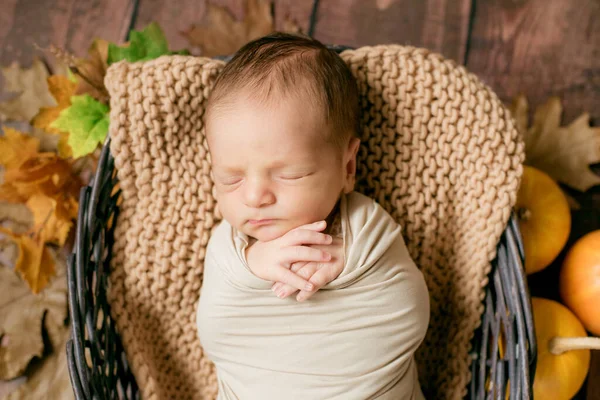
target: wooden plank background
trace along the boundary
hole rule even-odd
[[[318,2],[314,36],[323,42],[358,46],[391,43],[405,44],[430,48],[464,65],[488,84],[507,102],[520,92],[527,95],[532,111],[550,95],[560,95],[565,109],[563,123],[568,123],[585,110],[589,112],[594,125],[598,125],[600,114],[600,2],[595,0],[323,0]],[[93,38],[100,37],[117,43],[125,41],[130,29],[140,29],[153,21],[160,22],[172,49],[188,48],[187,40],[179,33],[192,25],[204,23],[208,0],[186,0],[167,2],[159,0],[2,0],[0,11],[0,65],[5,66],[15,62],[28,67],[35,57],[42,57],[52,68],[53,62],[34,46],[46,47],[53,44],[83,57]],[[585,193],[570,192],[582,205],[581,210],[573,211],[573,228],[569,245],[585,233],[600,228],[600,186]],[[307,33],[314,4],[311,0],[274,0],[275,28],[281,29],[286,18],[292,19],[303,31]],[[558,298],[556,287],[547,283],[555,281],[564,253],[547,270],[530,278],[532,294]],[[246,0],[209,0],[214,4],[226,6],[237,19],[244,18]],[[576,399],[600,399],[600,380],[590,379]],[[594,351],[590,376],[600,376],[600,354]]]

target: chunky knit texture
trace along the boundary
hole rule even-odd
[[[482,302],[497,244],[511,213],[522,172],[525,148],[508,111],[492,91],[462,66],[424,49],[395,45],[387,45],[344,51],[341,56],[348,63],[359,84],[362,112],[361,147],[358,154],[357,191],[375,199],[403,226],[403,234],[411,256],[423,272],[431,295],[431,321],[427,336],[417,355],[420,377],[426,398],[463,398],[470,378],[470,342],[484,310]],[[215,369],[204,356],[195,329],[195,310],[202,284],[204,252],[212,230],[221,218],[209,173],[210,161],[202,119],[208,93],[224,62],[187,56],[166,56],[143,63],[116,63],[107,72],[106,85],[111,96],[111,147],[123,196],[116,228],[109,293],[113,316],[144,399],[214,399],[216,395]]]

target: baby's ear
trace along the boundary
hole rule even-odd
[[[346,172],[345,176],[344,189],[343,187],[345,193],[349,193],[354,190],[356,171],[357,166],[356,164],[356,160],[358,149],[360,145],[360,138],[353,137],[350,141],[348,147],[346,151],[345,160],[345,166]]]
[[[346,151],[346,168],[347,174],[356,175],[356,162],[357,154],[360,144],[360,139],[353,136],[349,142],[348,147]]]

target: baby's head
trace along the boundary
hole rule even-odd
[[[212,173],[216,188],[216,195],[223,218],[240,231],[260,241],[272,240],[299,226],[327,218],[343,192],[348,193],[353,190],[356,168],[356,155],[360,142],[358,138],[359,112],[357,84],[346,63],[334,52],[315,40],[301,36],[276,33],[251,42],[240,49],[219,75],[208,100],[205,118],[207,136],[212,162]],[[259,224],[255,220],[267,220]]]

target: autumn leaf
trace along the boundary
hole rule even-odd
[[[33,215],[29,209],[25,204],[17,204],[0,202],[0,227],[10,230],[14,234],[22,234],[30,231],[33,225]],[[0,234],[0,264],[14,266],[19,252],[17,244],[8,235]]]
[[[69,80],[67,76],[52,75],[47,80],[50,92],[56,101],[57,105],[52,107],[42,107],[31,122],[34,127],[42,129],[50,133],[56,134],[60,134],[61,131],[50,126],[53,121],[57,119],[61,111],[67,108],[71,105],[70,97],[74,95],[77,85],[77,84]]]
[[[59,135],[60,139],[57,145],[57,150],[60,157],[67,158],[72,156],[72,151],[68,143],[68,133],[50,126],[58,117],[61,111],[69,107],[71,104],[70,98],[74,95],[78,85],[66,76],[55,75],[48,77],[48,86],[51,93],[58,105],[52,107],[42,107],[32,121],[32,126],[50,133]]]
[[[542,105],[537,108],[531,126],[527,128],[528,103],[525,97],[521,95],[514,99],[511,109],[517,123],[517,127],[524,139],[526,147],[526,157],[525,164],[532,166],[544,171],[557,181],[583,192],[595,185],[600,184],[600,177],[592,172],[588,165],[600,162],[600,128],[592,128],[589,124],[589,114],[585,113],[581,115],[568,126],[560,126],[562,109],[559,97],[551,97]]]
[[[70,81],[77,84],[73,95],[79,95],[88,94],[100,102],[107,104],[109,99],[108,92],[104,84],[104,78],[106,74],[109,42],[102,39],[95,39],[87,52],[87,58],[82,58],[76,57],[67,51],[51,45],[48,51],[56,57],[62,63],[68,66],[67,71],[67,76]]]
[[[109,97],[108,92],[104,84],[104,80],[108,66],[108,54],[109,42],[101,39],[96,39],[92,44],[88,50],[88,58],[84,59],[79,59],[73,67],[78,84],[75,95],[89,94],[97,100],[103,103],[108,103]]]
[[[54,105],[55,103],[48,89],[46,80],[48,76],[48,71],[44,64],[38,59],[35,59],[31,68],[25,69],[20,68],[18,64],[14,63],[9,68],[2,68],[4,79],[6,92],[15,92],[17,96],[7,101],[0,103],[0,119],[5,120],[13,120],[28,121],[35,116],[40,108]]]
[[[10,230],[14,233],[23,233],[30,230],[33,225],[33,215],[25,204],[19,204],[0,202],[0,227],[2,227]]]
[[[39,150],[40,140],[36,138],[27,135],[8,127],[4,127],[4,136],[0,138],[0,148],[3,150],[0,153],[0,165],[2,165],[8,169],[18,168],[25,160],[37,154]]]
[[[4,400],[43,400],[52,399],[69,400],[74,399],[74,395],[73,388],[70,382],[66,352],[65,350],[67,341],[70,336],[70,330],[68,326],[60,330],[60,340],[53,344],[51,353],[37,363],[28,375],[27,381],[7,396]]]
[[[3,344],[0,348],[0,379],[8,379],[26,373],[28,381],[4,399],[63,399],[72,394],[72,389],[68,383],[64,346],[70,330],[65,324],[67,313],[67,297],[66,264],[64,260],[56,260],[57,274],[46,288],[37,295],[32,294],[11,268],[0,266],[0,334],[3,338]],[[48,335],[48,342],[45,346],[42,336],[43,331]],[[45,357],[42,359],[31,359],[35,357]]]
[[[17,244],[19,253],[14,268],[15,271],[20,273],[21,277],[28,285],[33,293],[37,294],[47,285],[50,278],[55,275],[55,268],[54,261],[50,253],[49,249],[45,246],[44,235],[35,235],[31,236],[27,234],[17,235],[6,229],[0,227],[0,232],[9,237]]]
[[[41,335],[42,327],[42,315],[39,315],[39,310],[33,307],[21,307],[28,304],[22,304],[22,299],[32,299],[31,293],[14,271],[6,266],[0,266],[0,336],[5,337],[3,346],[0,346],[0,379],[11,379],[21,375],[33,357],[42,355],[44,347]]]
[[[72,167],[70,162],[60,158],[54,153],[38,153],[37,155],[28,159],[16,169],[9,169],[5,171],[4,178],[4,182],[0,187],[0,200],[19,203],[24,203],[31,197],[37,194],[44,194],[50,197],[56,197],[62,194],[78,198],[80,189],[82,185],[81,180],[78,176],[73,173]]]
[[[108,47],[108,65],[123,60],[130,62],[143,61],[154,59],[166,54],[187,54],[186,50],[175,52],[170,52],[168,48],[168,43],[164,34],[158,23],[152,22],[141,31],[132,30],[130,33],[130,41],[126,46],[120,47],[114,44],[110,43]]]
[[[69,133],[68,143],[72,150],[74,158],[78,158],[93,152],[99,144],[103,142],[108,132],[109,122],[109,107],[99,102],[88,95],[70,97],[72,105],[61,112],[59,116],[50,126]]]
[[[207,3],[207,22],[201,26],[192,26],[189,30],[180,33],[187,38],[191,45],[202,48],[202,55],[208,57],[232,54],[248,42],[265,35],[273,31],[273,21],[270,2],[266,0],[247,0],[244,21],[237,21],[226,8]]]
[[[63,247],[74,219],[77,217],[78,204],[73,197],[67,197],[60,202],[55,199],[42,194],[37,194],[28,199],[26,204],[33,214],[34,222],[33,232],[37,234],[37,231],[42,236],[45,243],[53,243]]]

